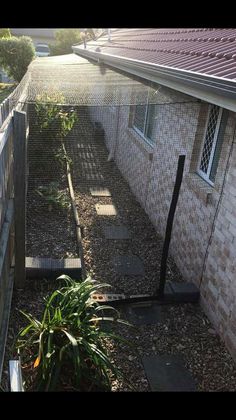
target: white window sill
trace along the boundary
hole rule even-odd
[[[185,178],[186,181],[191,190],[195,193],[198,198],[203,201],[205,205],[214,205],[214,200],[218,194],[218,193],[213,186],[209,185],[198,173],[189,173]]]

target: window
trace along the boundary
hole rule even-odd
[[[149,143],[154,144],[155,137],[154,136],[155,132],[155,128],[156,110],[157,109],[156,105],[146,103],[148,104],[144,105],[136,105],[134,108],[133,118],[132,125],[135,130],[136,131],[144,137]]]
[[[208,115],[205,132],[204,139],[199,162],[198,171],[199,175],[204,179],[211,185],[214,185],[215,177],[217,169],[222,144],[223,136],[219,134],[222,115],[222,108],[215,105],[210,105],[209,108]]]

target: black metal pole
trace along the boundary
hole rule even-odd
[[[183,176],[184,165],[185,161],[185,155],[179,155],[178,164],[175,183],[171,203],[167,220],[166,228],[165,237],[162,254],[160,273],[160,283],[158,288],[157,293],[159,297],[163,297],[164,293],[166,279],[166,275],[167,261],[169,248],[171,237],[173,222],[174,217],[177,204],[181,185]]]

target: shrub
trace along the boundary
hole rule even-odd
[[[50,93],[44,93],[37,95],[36,100],[36,106],[35,106],[37,117],[37,123],[41,132],[45,132],[46,130],[54,137],[64,138],[71,130],[77,119],[77,115],[73,108],[66,109],[62,106],[65,102],[65,99],[61,92],[53,91]]]
[[[72,48],[71,48],[73,44],[77,44],[81,42],[80,30],[78,29],[62,29],[58,31],[57,31],[55,35],[56,40],[54,44],[49,44],[51,56],[52,55],[56,55],[71,54],[72,52]]]
[[[126,323],[119,318],[119,313],[112,307],[99,305],[92,297],[93,293],[108,285],[100,284],[88,277],[87,279],[79,283],[64,275],[58,278],[64,280],[65,285],[52,293],[46,300],[46,304],[41,322],[29,314],[22,313],[30,323],[20,331],[17,343],[17,347],[21,355],[22,365],[28,372],[26,383],[28,389],[40,391],[66,390],[64,389],[80,391],[111,390],[111,374],[114,379],[122,376],[120,372],[110,359],[105,344],[105,339],[126,341],[111,332],[111,325],[115,322]],[[32,385],[31,376],[34,380]]]
[[[21,36],[23,37],[0,38],[0,64],[6,72],[8,76],[13,78],[15,81],[19,82],[27,71],[28,66],[34,57],[35,55],[35,49],[31,37]]]
[[[59,190],[59,183],[57,182],[51,182],[49,185],[45,186],[39,186],[36,190],[36,191],[39,195],[45,199],[49,206],[49,211],[51,211],[53,206],[62,210],[66,209],[66,210],[70,208],[70,201],[66,192],[62,191]]]
[[[0,38],[9,38],[11,37],[11,33],[9,28],[0,28]]]
[[[44,162],[46,166],[43,170],[47,169],[47,165],[52,165],[55,163],[60,166],[58,169],[64,168],[65,163],[67,162],[71,165],[71,160],[68,156],[65,149],[63,141],[71,130],[78,118],[75,110],[71,107],[64,107],[65,99],[61,92],[52,90],[51,92],[37,95],[35,108],[36,114],[36,130],[40,135],[38,142],[38,148],[36,152],[40,155],[44,156]]]

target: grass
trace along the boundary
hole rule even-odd
[[[0,83],[0,103],[4,101],[4,99],[8,97],[13,90],[15,89],[16,85],[15,83]]]

